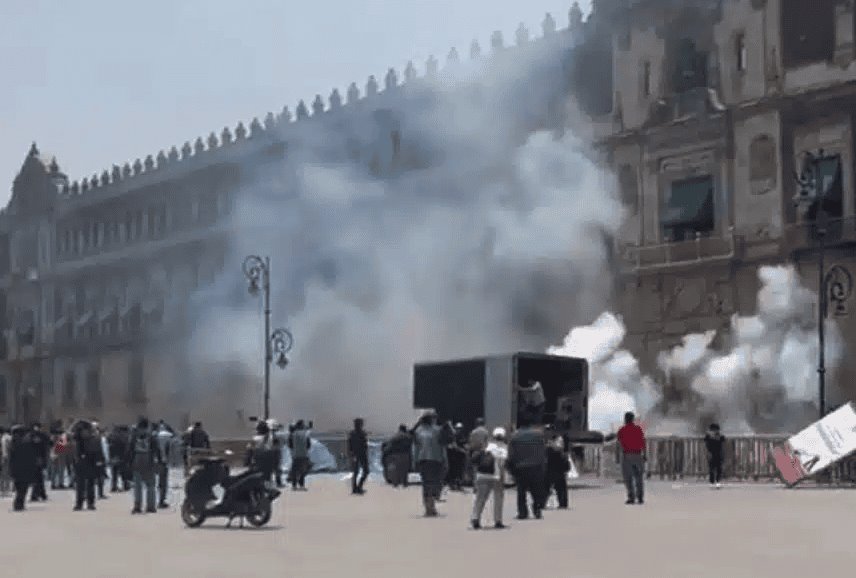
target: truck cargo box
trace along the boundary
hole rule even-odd
[[[563,430],[580,432],[588,430],[588,362],[584,359],[529,353],[515,353],[505,355],[437,362],[419,363],[414,366],[414,407],[418,409],[435,409],[440,419],[463,423],[466,429],[471,429],[476,419],[483,416],[489,426],[516,426],[518,421],[519,397],[515,386],[525,387],[532,380],[541,382],[546,400],[542,423],[558,424]]]

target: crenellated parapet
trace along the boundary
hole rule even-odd
[[[394,93],[416,83],[431,81],[447,70],[453,70],[461,65],[461,56],[455,46],[449,51],[442,71],[437,59],[432,54],[426,61],[421,75],[413,61],[408,61],[401,75],[395,68],[389,68],[383,78],[383,88],[374,75],[368,77],[362,93],[357,82],[350,83],[342,96],[338,88],[334,88],[326,100],[318,93],[308,106],[305,100],[300,100],[296,107],[294,117],[287,105],[277,114],[269,111],[263,119],[253,118],[247,127],[241,121],[232,129],[224,127],[218,136],[213,130],[207,137],[197,137],[194,142],[187,141],[179,148],[173,145],[166,154],[162,149],[155,155],[149,155],[121,165],[113,165],[111,169],[65,185],[62,190],[63,196],[74,196],[114,185],[191,161],[244,142],[270,137],[280,137],[289,125],[308,121],[334,113],[338,114],[382,96]],[[515,45],[519,48],[554,39],[560,34],[575,36],[584,34],[588,22],[583,20],[583,14],[578,2],[574,2],[568,14],[568,26],[559,31],[556,20],[547,12],[541,24],[541,35],[532,39],[529,29],[522,22],[514,33]],[[478,61],[497,56],[510,50],[505,44],[502,31],[494,31],[489,38],[490,54],[484,53],[478,40],[474,40],[469,48],[469,61]]]

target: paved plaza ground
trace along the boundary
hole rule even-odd
[[[579,578],[656,578],[849,576],[856,570],[856,490],[812,489],[786,490],[777,486],[731,484],[716,492],[701,484],[650,482],[646,506],[624,506],[622,488],[614,484],[573,491],[571,511],[546,511],[544,521],[514,521],[514,491],[506,492],[506,518],[509,530],[467,530],[472,497],[469,493],[450,493],[438,519],[422,519],[418,486],[404,491],[369,482],[366,496],[354,497],[340,476],[311,477],[309,492],[286,492],[278,502],[271,525],[263,529],[224,529],[225,520],[208,520],[201,529],[185,529],[174,505],[180,501],[180,489],[172,490],[172,508],[154,515],[130,516],[130,494],[115,494],[98,504],[98,512],[71,512],[72,494],[68,491],[51,492],[49,503],[32,505],[27,513],[13,514],[9,497],[0,500],[0,577],[129,578],[156,576],[227,578],[254,575],[286,577],[505,577],[563,576]]]

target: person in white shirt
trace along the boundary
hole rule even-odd
[[[160,420],[155,435],[155,439],[157,443],[160,457],[159,461],[156,465],[156,472],[158,487],[158,508],[164,509],[169,507],[167,500],[167,496],[169,489],[169,470],[171,454],[171,450],[174,434],[164,420]]]
[[[520,404],[518,410],[518,421],[527,419],[537,424],[542,424],[546,401],[546,399],[542,385],[537,380],[529,380],[528,387],[518,386],[517,390],[519,393]]]
[[[472,529],[481,529],[480,519],[489,496],[492,496],[493,501],[494,527],[498,529],[505,528],[502,520],[505,482],[505,464],[508,454],[505,428],[498,427],[493,430],[492,437],[485,450],[474,454],[473,458],[476,478],[475,477],[476,495],[471,519]]]

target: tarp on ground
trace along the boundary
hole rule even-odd
[[[325,444],[311,437],[311,442],[309,453],[309,458],[311,465],[311,473],[330,472],[335,472],[340,470],[336,458],[330,451]],[[376,442],[369,442],[369,467],[371,472],[377,473],[382,472],[381,457],[381,444]],[[282,436],[283,442],[282,457],[281,466],[283,471],[288,471],[291,466],[291,454],[287,444],[287,434]]]
[[[781,446],[774,448],[773,453],[776,466],[786,484],[792,486],[828,468],[856,451],[856,405],[850,402],[790,438]]]

